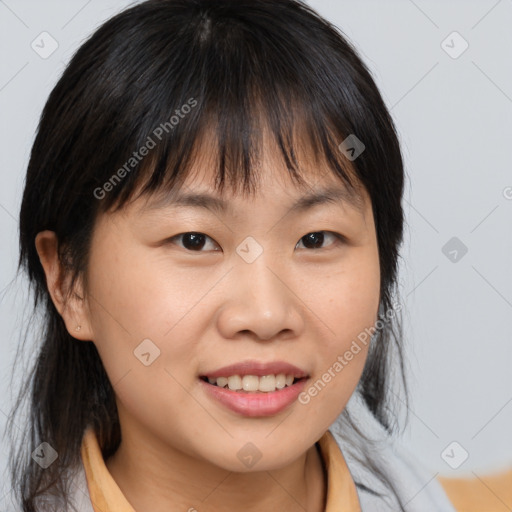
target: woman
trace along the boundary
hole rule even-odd
[[[40,352],[27,384],[32,410],[26,438],[11,460],[14,486],[22,512],[51,509],[92,511],[245,510],[372,511],[455,510],[443,487],[392,442],[396,414],[389,405],[392,366],[402,371],[401,303],[396,296],[397,259],[403,231],[403,162],[394,126],[375,83],[354,49],[335,28],[299,1],[148,0],[106,21],[78,50],[48,99],[32,150],[20,216],[20,266],[27,271],[46,322]]]

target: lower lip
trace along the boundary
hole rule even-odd
[[[218,401],[232,411],[245,416],[252,417],[271,416],[277,414],[285,409],[293,403],[306,385],[307,379],[303,379],[290,386],[284,388],[273,392],[266,392],[254,393],[233,391],[226,388],[222,388],[199,379],[208,395]]]

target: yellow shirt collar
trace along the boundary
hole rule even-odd
[[[89,427],[84,434],[81,447],[81,455],[92,505],[95,512],[135,512],[123,494],[105,465],[96,435],[93,429]],[[327,430],[318,441],[321,455],[327,471],[327,496],[325,512],[361,512],[360,506],[355,485],[340,449],[331,432]]]

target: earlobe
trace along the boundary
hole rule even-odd
[[[37,234],[35,240],[35,244],[41,264],[45,273],[47,286],[50,295],[55,307],[63,319],[69,334],[75,338],[85,341],[92,341],[92,334],[89,323],[85,300],[83,298],[83,294],[78,294],[74,292],[68,293],[67,287],[69,284],[70,276],[66,275],[59,259],[58,248],[58,239],[54,231],[45,230]]]

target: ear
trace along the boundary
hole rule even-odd
[[[59,259],[58,250],[58,239],[54,231],[45,230],[37,234],[35,240],[35,244],[38,255],[46,276],[46,281],[49,292],[55,306],[64,321],[69,334],[74,338],[85,341],[91,341],[93,337],[90,321],[90,317],[83,291],[80,285],[78,290],[73,290],[68,295],[68,287],[70,283],[70,275],[66,275],[66,270]]]

